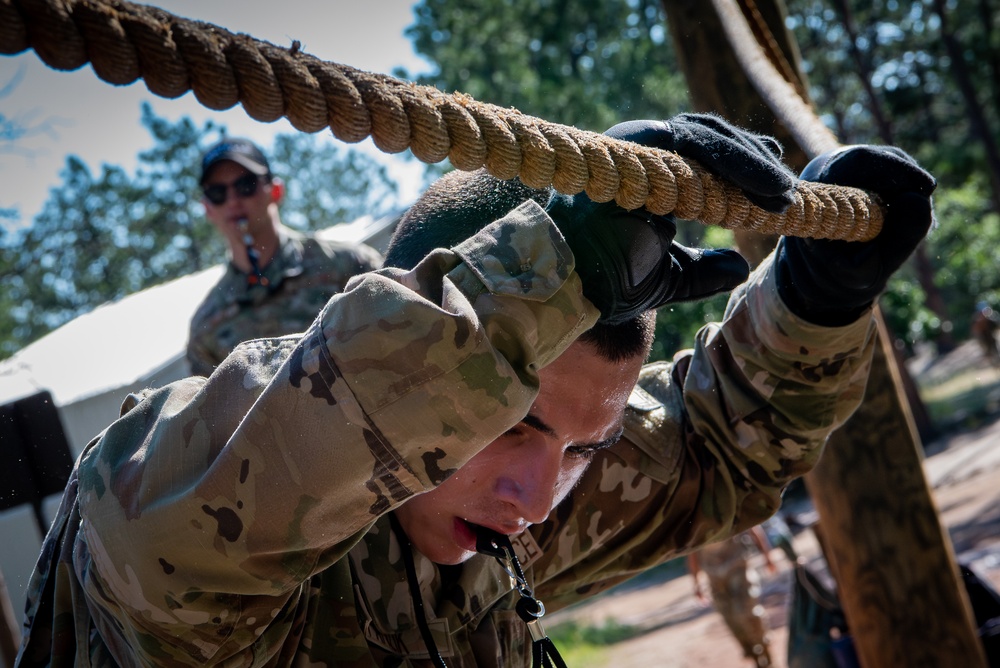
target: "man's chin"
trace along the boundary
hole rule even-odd
[[[462,549],[457,546],[421,546],[419,541],[413,541],[412,546],[425,557],[437,565],[446,566],[453,566],[461,564],[475,556],[476,552]]]
[[[450,558],[432,559],[436,564],[443,566],[455,566],[466,562],[476,555],[476,552],[461,551],[458,555]]]
[[[397,512],[397,516],[413,548],[429,560],[440,565],[456,565],[466,562],[475,555],[478,537],[476,526],[456,516],[433,523],[412,522],[413,518],[405,504]]]

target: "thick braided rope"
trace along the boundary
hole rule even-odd
[[[419,160],[432,164],[448,158],[456,168],[469,171],[483,168],[500,179],[519,177],[527,185],[538,188],[550,186],[568,195],[583,191],[595,201],[614,201],[628,209],[644,206],[650,211],[732,229],[821,238],[868,241],[881,229],[882,211],[872,197],[859,189],[800,182],[793,205],[782,214],[770,213],[751,204],[738,188],[710,174],[699,163],[672,153],[533,118],[518,111],[482,103],[460,93],[453,94],[318,59],[295,48],[287,49],[210,24],[177,17],[161,9],[118,0],[0,0],[0,53],[13,55],[30,48],[52,69],[75,70],[89,62],[100,79],[121,86],[142,78],[151,93],[173,99],[191,90],[202,105],[219,111],[240,103],[252,118],[266,123],[286,116],[296,129],[314,133],[329,126],[336,138],[353,143],[371,136],[378,149],[391,154],[410,149]]]

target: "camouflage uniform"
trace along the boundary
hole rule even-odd
[[[699,551],[699,563],[708,578],[713,604],[743,649],[745,656],[755,661],[758,666],[771,666],[771,661],[768,648],[767,627],[765,611],[760,602],[761,587],[758,574],[749,564],[750,552],[749,537],[745,532],[725,540],[705,546]]]
[[[378,252],[363,244],[348,244],[305,235],[283,226],[278,226],[279,246],[273,260],[262,270],[268,286],[249,283],[248,275],[229,263],[225,274],[200,305],[191,322],[187,356],[193,374],[208,376],[232,351],[237,344],[248,340],[304,332],[331,296],[341,291],[352,276],[380,267],[382,259]]]
[[[397,544],[385,514],[411,496],[436,485],[527,414],[537,391],[537,372],[596,321],[597,312],[583,297],[569,248],[539,205],[529,202],[454,249],[436,251],[411,272],[385,268],[356,278],[327,304],[306,334],[241,344],[210,378],[185,379],[127,400],[122,415],[83,452],[32,579],[21,666],[69,665],[78,659],[95,665],[356,666],[429,666]],[[703,329],[692,352],[646,368],[631,400],[622,443],[598,453],[580,483],[546,520],[515,539],[529,580],[550,611],[572,604],[704,543],[762,521],[778,508],[782,486],[814,465],[827,434],[849,416],[860,400],[871,359],[873,333],[869,318],[835,330],[812,326],[792,317],[777,298],[768,262],[732,297],[724,324]],[[448,666],[529,666],[527,627],[516,617],[511,580],[491,558],[477,555],[462,565],[441,567],[413,554],[430,629]]]

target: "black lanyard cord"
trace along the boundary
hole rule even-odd
[[[408,585],[414,605],[416,621],[432,662],[439,668],[448,668],[437,648],[428,624],[412,554],[412,546],[394,513],[389,513],[391,526],[400,544],[408,581]]]
[[[258,284],[268,288],[269,282],[268,278],[264,276],[260,267],[259,253],[254,244],[254,238],[249,232],[249,222],[245,217],[238,220],[238,225],[242,234],[242,240],[246,247],[247,255],[253,272],[252,276],[248,276],[248,284],[253,285]]]

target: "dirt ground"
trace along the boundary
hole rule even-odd
[[[598,627],[610,623],[642,628],[642,633],[617,644],[602,647],[597,656],[572,663],[573,668],[620,668],[624,666],[653,666],[661,668],[748,667],[754,665],[742,656],[742,651],[717,612],[698,603],[693,594],[691,579],[682,568],[674,568],[662,581],[641,586],[625,586],[586,604],[556,613],[546,622],[547,629],[568,621]],[[926,444],[925,471],[944,525],[948,528],[958,559],[1000,588],[1000,446],[1000,416],[975,428]],[[770,627],[771,653],[775,668],[787,668],[787,618],[793,574],[792,565],[776,548],[769,554],[778,567],[776,573],[768,573],[759,555],[754,562],[763,582],[763,599]],[[794,543],[797,551],[815,569],[826,570],[811,530],[797,531]],[[811,512],[807,501],[797,511]]]

